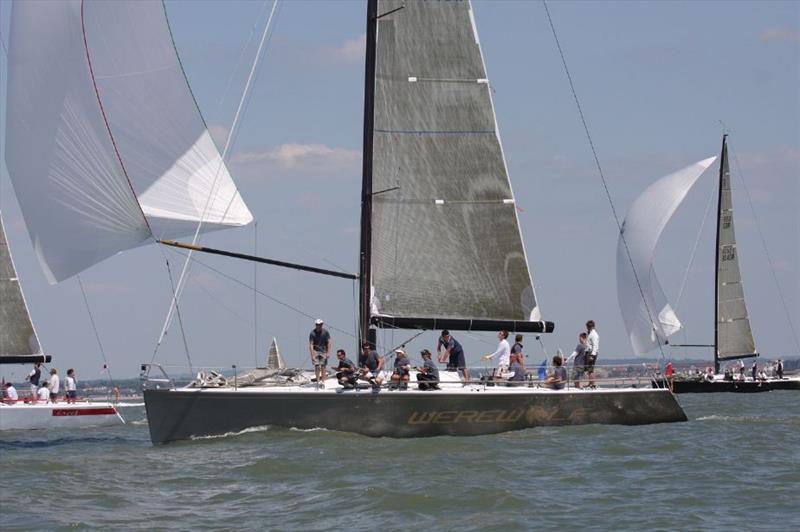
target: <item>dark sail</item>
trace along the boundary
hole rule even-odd
[[[716,312],[716,360],[734,359],[749,356],[755,356],[755,346],[745,302],[738,257],[733,218],[733,209],[727,148],[726,135],[723,140],[720,169],[717,239]]]
[[[27,308],[10,252],[1,216],[0,219],[0,363],[23,363],[39,361],[45,361],[34,329]]]
[[[543,330],[526,256],[495,117],[491,95],[470,3],[465,1],[404,2],[400,0],[379,0],[377,10],[375,53],[374,109],[371,203],[371,322],[380,326],[432,328],[447,319],[453,328]]]

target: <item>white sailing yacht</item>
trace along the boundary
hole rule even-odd
[[[658,348],[665,349],[669,347],[669,337],[682,328],[680,321],[669,303],[655,274],[653,261],[657,244],[663,230],[678,207],[699,178],[717,158],[711,157],[663,178],[649,186],[634,202],[626,216],[618,242],[617,261],[617,279],[618,299],[634,353],[640,357]],[[698,344],[684,345],[688,347],[712,347],[714,352],[714,379],[675,379],[674,392],[758,392],[776,389],[800,389],[800,379],[768,379],[765,383],[756,379],[745,380],[725,380],[719,375],[721,362],[758,357],[748,315],[738,258],[738,249],[735,236],[727,141],[727,135],[723,135],[720,158],[716,224],[714,344]],[[626,242],[630,259],[625,249]]]
[[[0,364],[32,364],[37,362],[50,363],[52,356],[43,354],[35,329],[32,323],[11,255],[2,219],[0,215]],[[84,400],[74,403],[65,403],[62,397],[58,403],[38,402],[26,396],[24,392],[18,401],[0,401],[0,430],[12,430],[62,428],[74,428],[92,426],[107,426],[125,423],[113,404],[105,402],[89,402]]]
[[[542,319],[522,241],[471,2],[368,0],[367,7],[362,195],[358,342],[375,342],[375,327],[550,333],[555,325]],[[180,65],[163,6],[159,1],[98,2],[73,0],[53,6],[20,2],[14,5],[10,52],[8,168],[43,268],[53,282],[64,279],[119,251],[155,240],[159,242],[193,233],[200,221],[204,231],[248,224],[252,219],[208,133]],[[685,421],[687,416],[666,389],[553,390],[536,387],[494,387],[461,382],[455,372],[442,372],[440,391],[382,391],[344,390],[331,378],[324,388],[311,383],[308,371],[271,371],[268,378],[198,380],[181,389],[152,378],[144,392],[151,439],[155,443],[232,432],[254,426],[319,427],[376,436],[404,437],[488,434],[537,426],[593,423],[632,424]],[[353,279],[353,275],[255,258],[264,262]],[[183,246],[212,253],[246,256],[194,246]],[[45,40],[36,33],[42,26],[53,27]]]

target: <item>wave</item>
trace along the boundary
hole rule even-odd
[[[269,425],[264,425],[262,426],[249,427],[239,431],[234,431],[228,432],[221,434],[216,435],[194,436],[189,437],[192,440],[209,440],[233,437],[238,436],[249,433],[264,432],[271,429]]]
[[[145,406],[145,402],[135,403],[123,403],[121,402],[114,405],[118,408],[138,407],[142,407]]]

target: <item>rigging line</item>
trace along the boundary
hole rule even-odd
[[[166,254],[162,246],[156,246],[165,261],[171,288],[173,299],[175,296],[175,287],[168,256]],[[181,323],[180,331],[182,336],[182,339],[186,353],[187,358],[190,368],[193,366],[189,354],[188,345],[188,341],[185,334],[185,331]],[[154,348],[154,352],[150,362],[151,366],[154,362],[162,342],[159,341]],[[176,300],[176,309],[179,310],[178,302]]]
[[[254,262],[253,265],[253,329],[254,355],[255,367],[258,367],[258,303],[257,296],[258,264]],[[258,240],[257,221],[255,221],[253,225],[254,235],[254,255],[258,256]]]
[[[715,194],[717,186],[716,181],[715,182],[711,189],[710,194],[700,228],[693,248],[690,256],[689,263],[685,272],[683,278],[675,303],[675,308],[676,314],[680,304],[690,270],[694,262],[695,257],[702,235],[704,227],[708,218],[711,206],[716,195]]]
[[[112,387],[115,386],[110,367],[96,324],[89,304],[88,299],[80,274],[76,275],[76,276],[90,321],[105,367]]]
[[[637,284],[637,286],[650,322],[652,327],[655,328],[655,321],[646,299],[638,273],[633,262],[629,247],[623,231],[622,225],[620,221],[603,171],[579,100],[577,94],[570,72],[568,68],[564,53],[557,35],[556,29],[548,8],[546,0],[542,0],[543,5],[560,55],[576,106],[594,158],[595,163],[599,173],[620,237],[622,241]],[[655,336],[661,357],[666,359],[662,343],[657,333]]]
[[[261,20],[263,12],[268,3],[268,0],[264,0],[255,19],[256,22],[252,25],[250,33],[245,44],[242,48],[238,57],[236,63],[229,76],[225,87],[217,105],[221,107],[226,98],[232,84],[233,79],[242,62],[246,51],[249,47],[255,35],[258,26],[257,21]]]
[[[768,249],[767,244],[755,211],[754,206],[739,163],[738,158],[734,151],[733,157],[738,175],[748,201],[762,245],[770,267],[771,273],[789,325],[796,348],[800,354],[800,341],[798,341],[798,335],[795,329],[775,270],[773,261]]]
[[[191,257],[191,261],[233,282],[250,290],[255,290],[256,293],[298,314],[313,320],[316,316],[311,315],[260,290],[256,289],[245,282],[225,273],[220,270],[205,263],[195,257]],[[342,333],[349,337],[356,338],[358,337],[344,330],[328,324],[328,328]],[[170,248],[174,253],[187,257],[190,253]]]
[[[278,2],[275,0],[263,33],[240,100],[219,162],[209,195],[206,202],[192,240],[192,245],[197,245],[202,225],[212,201],[215,196],[220,174],[227,156],[234,135],[238,125],[244,103],[248,95],[256,68],[260,60]],[[171,323],[173,313],[177,308],[177,304],[185,284],[185,278],[192,256],[191,250],[186,258],[165,321],[156,344],[160,344]],[[238,192],[232,196],[228,206],[229,208]],[[222,219],[227,215],[228,211],[227,207]]]

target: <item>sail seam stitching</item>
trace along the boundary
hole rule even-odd
[[[88,68],[94,90],[101,114],[119,164],[132,193],[137,206],[138,206],[146,226],[151,237],[155,238],[154,234],[147,218],[141,205],[124,164],[109,123],[102,101],[96,81],[91,60],[86,33],[84,12],[85,4],[85,0],[82,0],[80,13],[82,33]]]

